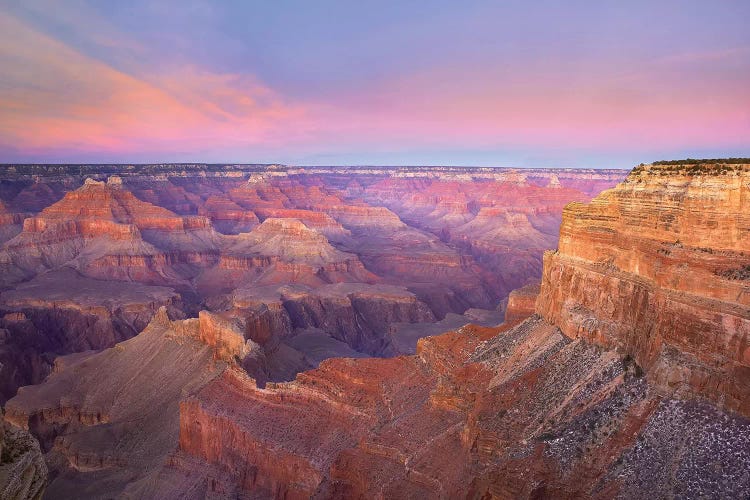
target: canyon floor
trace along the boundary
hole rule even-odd
[[[0,481],[18,499],[42,493],[48,498],[738,498],[750,496],[750,202],[750,165],[718,163],[691,165],[643,165],[631,171],[419,168],[289,168],[281,166],[15,166],[0,181],[0,310],[0,369],[8,442],[27,443],[0,461]]]

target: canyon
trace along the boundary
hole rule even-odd
[[[280,166],[80,166],[76,168],[16,166],[1,184],[9,230],[1,251],[2,370],[15,376],[4,385],[6,427],[33,440],[27,455],[49,498],[416,498],[539,498],[744,497],[750,495],[750,217],[750,164],[713,162],[640,165],[631,171],[422,168],[291,168]]]
[[[141,332],[159,308],[165,305],[174,318],[196,317],[201,310],[227,313],[246,326],[245,335],[286,368],[269,367],[264,377],[272,381],[291,380],[298,371],[311,368],[327,357],[343,355],[387,356],[414,351],[418,337],[477,320],[489,325],[502,320],[504,300],[511,290],[541,277],[541,251],[555,244],[562,206],[568,201],[589,199],[593,190],[624,178],[624,171],[567,170],[535,171],[531,177],[515,169],[395,168],[356,168],[349,170],[273,165],[181,165],[14,165],[3,168],[0,185],[0,404],[14,395],[18,387],[41,382],[52,370],[56,356],[108,348]],[[421,190],[425,194],[395,204],[394,195]],[[487,210],[501,211],[503,217],[488,217]],[[517,195],[499,196],[511,186]],[[476,182],[485,188],[474,192]]]
[[[743,497],[750,494],[750,410],[747,406],[750,362],[747,357],[750,320],[748,267],[750,165],[652,165],[636,168],[619,187],[600,194],[589,204],[571,203],[564,211],[559,248],[546,254],[541,287],[527,287],[509,297],[508,323],[494,328],[464,326],[450,333],[419,340],[416,355],[386,359],[332,359],[288,382],[259,387],[245,372],[230,369],[180,404],[180,449],[171,464],[177,476],[194,480],[179,486],[195,489],[200,481],[207,490],[224,496],[247,490],[260,496],[294,498],[412,497],[522,498]],[[195,458],[213,466],[196,480]]]

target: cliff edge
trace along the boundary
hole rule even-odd
[[[570,203],[564,210],[558,251],[545,253],[542,286],[536,310],[569,337],[584,339],[631,356],[647,373],[651,382],[665,393],[683,397],[702,396],[726,408],[750,416],[750,164],[671,164],[637,166],[622,184],[599,195],[588,204]]]

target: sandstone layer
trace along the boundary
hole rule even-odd
[[[172,461],[169,474],[181,478],[178,491],[202,491],[201,495],[232,496],[242,494],[266,498],[341,498],[364,497],[403,498],[600,498],[680,495],[687,492],[715,497],[750,493],[747,475],[750,420],[724,413],[705,402],[664,398],[652,388],[632,361],[580,339],[572,340],[537,316],[507,331],[464,327],[461,331],[420,340],[417,356],[378,360],[327,360],[316,370],[299,375],[295,382],[259,387],[241,371],[227,371],[180,405],[180,451]]]
[[[356,450],[373,423],[384,424],[404,411],[404,425],[416,427],[431,422],[432,412],[419,417],[431,383],[442,390],[479,342],[493,332],[462,327],[470,319],[489,325],[499,323],[508,291],[539,278],[541,249],[555,244],[561,203],[591,197],[587,182],[612,184],[623,173],[537,173],[534,180],[514,170],[429,168],[332,170],[323,168],[295,169],[279,166],[13,166],[2,172],[0,191],[0,355],[3,401],[26,383],[7,404],[9,422],[38,438],[50,472],[48,498],[179,497],[307,495],[338,496],[372,489],[367,479],[335,479],[348,473],[344,449]],[[385,356],[415,351],[418,338],[461,326],[467,345],[432,348],[432,340],[420,345],[418,357],[353,361],[366,355]],[[301,436],[265,404],[284,400],[283,408],[306,429]],[[43,482],[38,455],[23,475],[32,492]],[[215,414],[229,415],[230,437],[214,435]],[[257,411],[256,434],[246,436],[245,404]],[[206,452],[194,423],[204,421],[206,437],[220,447]],[[523,316],[529,301],[518,296],[507,309]],[[431,431],[421,431],[410,440],[431,443]],[[466,390],[479,394],[481,376]],[[238,397],[219,401],[237,389]]]
[[[25,321],[6,321],[0,342],[5,382],[0,400],[11,396],[19,385],[40,382],[49,371],[55,355],[109,347],[141,330],[159,306],[168,304],[192,317],[202,309],[227,313],[255,324],[255,336],[267,351],[284,351],[268,377],[293,377],[296,369],[307,365],[304,349],[313,349],[315,362],[323,352],[380,355],[414,351],[418,337],[463,325],[470,310],[500,310],[510,291],[540,277],[542,250],[555,244],[563,202],[588,199],[594,186],[611,185],[624,174],[616,171],[521,171],[509,169],[397,168],[355,168],[346,170],[257,165],[192,165],[10,166],[0,174],[0,243],[0,308],[3,313],[24,313]],[[113,282],[112,290],[142,290],[147,298],[160,288],[173,290],[179,297],[136,301],[105,289]],[[304,288],[283,300],[261,290]],[[359,290],[340,298],[328,292],[339,283]],[[379,286],[399,287],[399,293],[381,294]],[[298,331],[316,332],[292,342]]]
[[[668,393],[704,396],[727,408],[750,416],[750,275],[742,270],[750,269],[750,165],[699,165],[650,165],[636,168],[622,184],[597,196],[589,205],[571,204],[565,209],[558,252],[547,252],[541,294],[537,304],[539,313],[573,339],[579,337],[631,355],[649,374],[650,379]]]

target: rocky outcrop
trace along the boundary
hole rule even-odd
[[[177,445],[179,400],[197,390],[223,371],[228,363],[234,363],[235,356],[245,354],[246,345],[234,341],[235,330],[226,322],[208,315],[193,319],[171,321],[165,308],[161,308],[146,329],[136,337],[99,353],[80,353],[59,359],[55,372],[42,384],[23,388],[6,405],[6,419],[13,424],[29,431],[40,440],[53,476],[46,494],[46,498],[70,498],[85,490],[92,497],[127,495],[126,488],[136,488],[140,482],[151,483],[158,474],[168,455]]]
[[[290,383],[270,384],[261,390],[241,372],[227,372],[181,404],[180,449],[166,476],[190,477],[192,486],[203,483],[220,492],[244,491],[251,495],[275,498],[334,498],[378,495],[400,498],[514,497],[601,498],[644,495],[671,496],[692,488],[708,496],[747,494],[750,488],[745,472],[750,460],[747,450],[750,420],[728,415],[705,403],[665,399],[652,389],[631,360],[578,339],[573,341],[537,316],[509,330],[466,327],[457,332],[421,340],[416,356],[387,359],[329,360]],[[705,461],[722,464],[720,468],[700,466]]]
[[[44,493],[48,476],[48,469],[37,441],[28,432],[4,422],[0,414],[0,498],[11,500],[39,500]]]
[[[325,236],[330,240],[338,241],[346,238],[352,234],[347,230],[327,213],[317,211],[302,209],[276,208],[259,208],[258,213],[265,219],[295,219],[303,222],[306,226],[316,230]]]
[[[212,195],[198,209],[199,214],[209,217],[216,229],[221,232],[227,234],[235,234],[243,232],[248,232],[259,225],[260,221],[258,217],[253,211],[247,210],[237,204],[231,200],[222,196]]]
[[[571,204],[564,212],[558,252],[545,253],[545,269],[537,311],[572,338],[582,338],[631,355],[658,387],[670,394],[703,396],[727,408],[750,416],[750,284],[738,270],[750,264],[750,165],[650,165],[636,168],[621,185],[598,196],[589,205]]]
[[[541,256],[544,250],[555,246],[558,237],[561,209],[570,201],[587,201],[590,195],[561,185],[541,186],[528,182],[527,177],[516,172],[499,174],[490,180],[468,174],[463,178],[454,176],[445,178],[387,178],[365,188],[361,196],[370,203],[384,203],[410,225],[430,232],[465,256],[471,256],[473,266],[492,278],[486,279],[474,277],[473,282],[481,281],[490,300],[481,301],[464,291],[457,292],[466,297],[473,307],[490,307],[487,303],[501,301],[513,290],[522,286],[530,279],[541,275]],[[551,179],[555,173],[546,172],[543,179]],[[463,310],[451,309],[456,313]]]
[[[511,326],[515,325],[525,320],[536,312],[536,303],[540,290],[540,283],[533,283],[516,290],[512,291],[509,295],[504,318],[506,325]]]
[[[50,372],[55,356],[95,349],[103,349],[134,336],[146,326],[159,308],[166,305],[176,317],[182,316],[182,304],[179,295],[169,288],[126,283],[115,286],[110,282],[83,277],[70,268],[44,273],[12,290],[0,293],[0,327],[5,332],[0,340],[0,404],[13,396],[19,386],[40,383]]]
[[[345,252],[333,246],[323,234],[296,219],[286,219],[268,218],[251,232],[235,235],[223,249],[216,266],[202,274],[197,281],[200,291],[207,295],[219,292],[228,292],[239,287],[275,285],[297,283],[315,287],[331,283],[346,282],[374,283],[380,279],[374,274],[367,270],[356,254]]]
[[[389,337],[390,324],[399,323],[409,323],[434,322],[435,318],[430,309],[412,293],[401,287],[355,283],[335,283],[312,288],[302,285],[238,289],[234,292],[232,304],[239,314],[251,310],[248,325],[258,325],[247,335],[255,341],[264,344],[306,335],[308,330],[321,332],[359,352],[376,356],[393,355],[394,350]],[[300,338],[293,342],[297,347],[309,344]],[[275,325],[268,329],[263,325]],[[253,311],[263,311],[259,315]]]
[[[325,168],[295,169],[279,166],[135,165],[129,166],[13,166],[0,173],[4,183],[0,192],[15,220],[28,211],[23,231],[0,248],[0,289],[13,288],[44,273],[70,267],[86,277],[169,287],[181,293],[186,312],[192,315],[209,303],[220,310],[236,288],[303,285],[314,289],[337,283],[387,284],[406,288],[428,306],[436,320],[474,308],[493,309],[513,290],[541,272],[540,251],[556,242],[556,208],[565,201],[587,198],[566,184],[574,173],[557,171],[562,189],[548,189],[528,182],[528,177],[515,170],[428,168],[330,170]],[[604,182],[609,176],[586,171],[589,182]],[[534,175],[547,179],[546,171]]]
[[[315,265],[321,265],[331,262],[357,258],[353,255],[348,255],[332,246],[328,240],[323,234],[308,226],[298,219],[267,218],[261,225],[251,232],[238,237],[233,246],[228,249],[228,254],[252,255],[256,254],[272,257],[278,257],[289,262],[303,262]]]
[[[173,268],[182,264],[207,264],[215,260],[220,238],[213,230],[207,218],[178,216],[166,209],[139,200],[123,186],[120,177],[112,176],[105,182],[88,179],[81,188],[67,193],[60,201],[46,208],[39,214],[24,221],[23,232],[5,244],[0,256],[0,265],[7,269],[9,283],[21,276],[67,264],[92,277],[162,284],[171,282],[180,283],[180,276]]]

